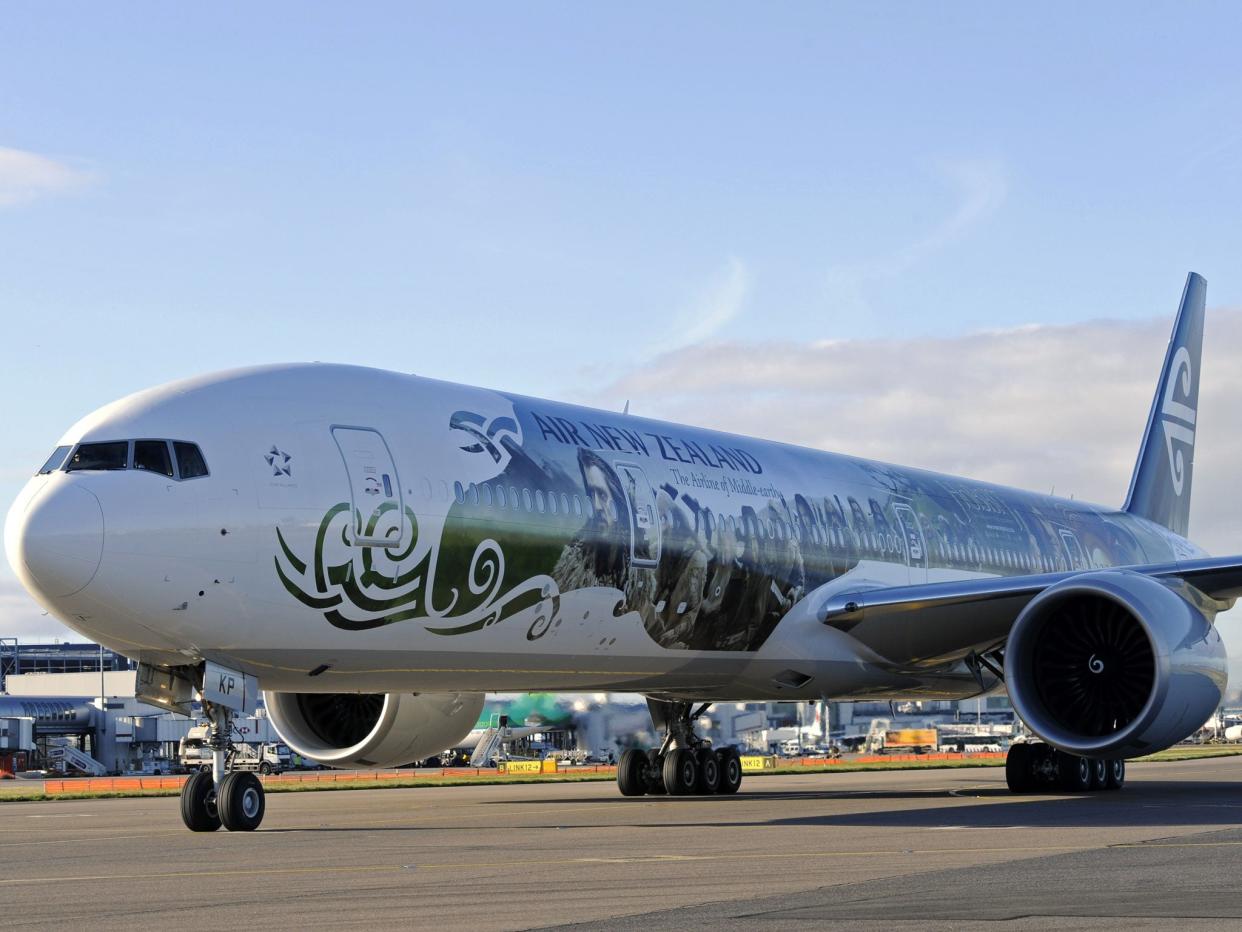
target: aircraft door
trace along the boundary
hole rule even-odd
[[[661,543],[659,520],[654,492],[642,468],[634,464],[618,463],[616,467],[625,497],[631,534],[631,557],[633,564],[641,566],[653,566],[658,563]]]
[[[927,554],[923,533],[917,516],[910,506],[903,502],[895,502],[893,507],[902,532],[912,583],[918,584],[926,581],[927,567]]]
[[[349,482],[353,515],[350,525],[350,543],[356,546],[380,546],[387,548],[402,546],[407,542],[409,530],[405,517],[401,486],[392,456],[382,436],[373,429],[349,427],[332,427],[332,433],[342,456]]]
[[[1062,527],[1059,531],[1066,552],[1071,570],[1083,570],[1089,568],[1085,555],[1076,534],[1068,529]]]

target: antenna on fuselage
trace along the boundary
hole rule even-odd
[[[624,406],[623,411],[623,415],[629,415],[629,407],[630,403],[628,399],[627,399]]]

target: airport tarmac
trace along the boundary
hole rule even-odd
[[[285,928],[327,922],[338,928],[528,929],[559,925],[651,930],[696,927],[958,929],[1004,921],[1007,929],[1156,928],[1235,928],[1242,919],[1242,757],[1134,765],[1121,793],[1014,797],[1005,790],[1000,768],[749,776],[736,797],[626,799],[610,783],[557,783],[299,793],[270,796],[263,828],[254,834],[191,834],[181,826],[175,797],[0,804],[0,925],[11,929],[90,924],[90,928]]]

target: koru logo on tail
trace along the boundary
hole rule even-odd
[[[1166,385],[1162,407],[1162,423],[1174,490],[1177,496],[1182,496],[1184,489],[1187,465],[1184,455],[1186,451],[1194,451],[1196,410],[1188,404],[1175,400],[1179,383],[1181,387],[1180,394],[1186,401],[1190,401],[1194,375],[1189,351],[1184,347],[1179,347],[1174,354],[1171,371]]]

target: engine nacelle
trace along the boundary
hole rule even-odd
[[[480,693],[419,694],[415,693],[359,694],[347,693],[263,693],[268,716],[285,744],[298,754],[330,766],[344,768],[380,768],[404,765],[452,747],[472,731],[482,710],[485,697]]]
[[[1119,569],[1082,574],[1050,587],[1029,603],[1012,628],[1005,651],[1006,684],[1014,709],[1031,730],[1052,745],[1069,752],[1092,758],[1132,757],[1159,751],[1189,736],[1208,719],[1220,703],[1227,681],[1226,651],[1210,619],[1213,607],[1193,601],[1203,596],[1190,589],[1179,590],[1150,577]]]

